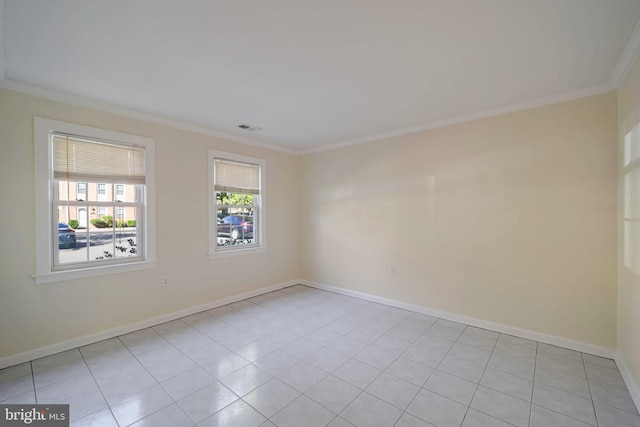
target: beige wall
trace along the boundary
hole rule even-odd
[[[636,223],[632,225],[636,232],[625,229],[623,218],[625,205],[631,201],[629,197],[625,195],[626,190],[632,190],[635,198],[636,206],[640,206],[640,168],[635,167],[634,187],[629,187],[629,183],[625,184],[625,174],[623,149],[625,136],[632,130],[636,130],[631,139],[638,149],[640,146],[640,67],[640,63],[637,62],[619,90],[619,156],[620,224],[618,238],[619,261],[618,266],[618,349],[621,357],[636,386],[640,388],[640,224]],[[635,219],[640,219],[636,211]],[[640,390],[636,389],[635,394]]]
[[[423,306],[611,348],[616,348],[616,179],[617,94],[611,93],[399,137],[305,156],[302,161],[302,278]]]
[[[267,286],[299,278],[299,226],[298,197],[299,157],[125,118],[84,108],[74,107],[0,89],[0,251],[0,358],[154,317]],[[154,138],[156,142],[157,250],[158,263],[156,269],[40,285],[36,285],[32,276],[35,272],[33,116],[37,116]],[[267,161],[267,218],[268,250],[264,253],[213,260],[208,259],[208,217],[207,152],[210,148],[263,158]],[[169,287],[161,287],[161,279],[167,275],[172,279]]]

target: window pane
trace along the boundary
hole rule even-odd
[[[218,207],[216,214],[217,218],[217,246],[224,246],[255,244],[254,235],[258,231],[255,229],[254,216],[255,206],[230,206],[228,207]]]

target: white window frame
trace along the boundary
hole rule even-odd
[[[34,117],[35,185],[35,203],[36,265],[35,280],[37,284],[89,277],[122,272],[154,268],[156,264],[155,176],[155,141],[149,138],[101,129],[37,117]],[[55,132],[81,136],[91,139],[112,141],[145,147],[145,187],[143,203],[144,209],[143,216],[145,227],[143,234],[145,252],[142,261],[117,263],[111,263],[107,265],[93,265],[69,270],[53,271],[54,236],[52,212],[53,194],[53,184],[52,137]]]
[[[243,255],[265,252],[267,247],[265,224],[266,224],[266,163],[264,159],[235,154],[216,150],[208,150],[209,172],[209,258],[214,259],[232,256]],[[257,208],[257,215],[254,215],[254,224],[258,225],[254,229],[254,236],[255,244],[248,247],[244,245],[239,245],[223,247],[217,245],[217,208],[215,184],[215,174],[214,161],[220,159],[258,165],[260,172],[260,184]]]

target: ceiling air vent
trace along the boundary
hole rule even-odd
[[[251,131],[251,132],[261,130],[261,128],[247,124],[243,123],[243,124],[238,125],[238,127],[244,130]]]

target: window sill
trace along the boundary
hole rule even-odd
[[[36,284],[40,284],[56,282],[75,279],[92,277],[110,274],[141,270],[156,268],[156,261],[139,261],[125,264],[113,265],[85,268],[74,270],[58,271],[34,275]]]
[[[209,259],[214,259],[230,257],[234,256],[247,255],[259,253],[266,252],[266,247],[262,246],[263,247],[258,247],[243,249],[234,249],[215,252],[209,252]]]

